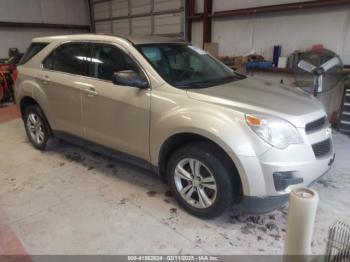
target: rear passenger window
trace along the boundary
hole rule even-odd
[[[90,76],[98,79],[107,80],[111,81],[114,73],[117,72],[127,70],[132,70],[139,74],[142,74],[138,66],[126,53],[115,46],[106,44],[93,44],[93,49],[91,61]]]
[[[43,64],[44,68],[50,70],[68,73],[78,75],[82,75],[86,76],[88,69],[88,61],[90,60],[89,49],[89,45],[86,43],[68,43],[60,46],[53,51],[45,60]]]
[[[19,65],[24,65],[26,63],[43,49],[50,43],[42,43],[36,42],[38,43],[33,43],[31,44],[26,52],[22,58],[19,63]]]

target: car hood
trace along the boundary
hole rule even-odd
[[[283,85],[274,85],[269,82],[260,80],[253,78],[246,78],[246,79],[212,87],[197,89],[190,89],[186,91],[190,98],[209,103],[225,106],[244,113],[259,113],[266,114],[286,119],[291,122],[296,126],[303,127],[309,122],[324,116],[325,112],[321,103],[315,98],[298,88],[292,87],[287,87]]]

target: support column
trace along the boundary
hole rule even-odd
[[[211,0],[204,0],[204,9],[203,28],[203,46],[205,42],[206,43],[210,43],[211,42],[212,34],[212,19],[211,17],[213,9],[213,1]]]
[[[192,38],[192,16],[194,16],[195,12],[195,0],[187,0],[185,4],[186,20],[186,37],[185,35],[186,41],[191,42]]]

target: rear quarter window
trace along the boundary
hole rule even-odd
[[[26,63],[36,55],[48,45],[50,43],[42,43],[36,42],[31,44],[26,52],[22,58],[19,63],[19,65],[24,65]]]

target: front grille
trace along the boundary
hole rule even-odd
[[[324,156],[330,153],[332,146],[331,139],[327,139],[327,140],[321,142],[313,145],[312,146],[314,153],[317,158],[320,157]]]
[[[307,124],[305,127],[305,131],[308,133],[318,130],[324,127],[326,123],[327,118],[325,117],[323,117]]]

